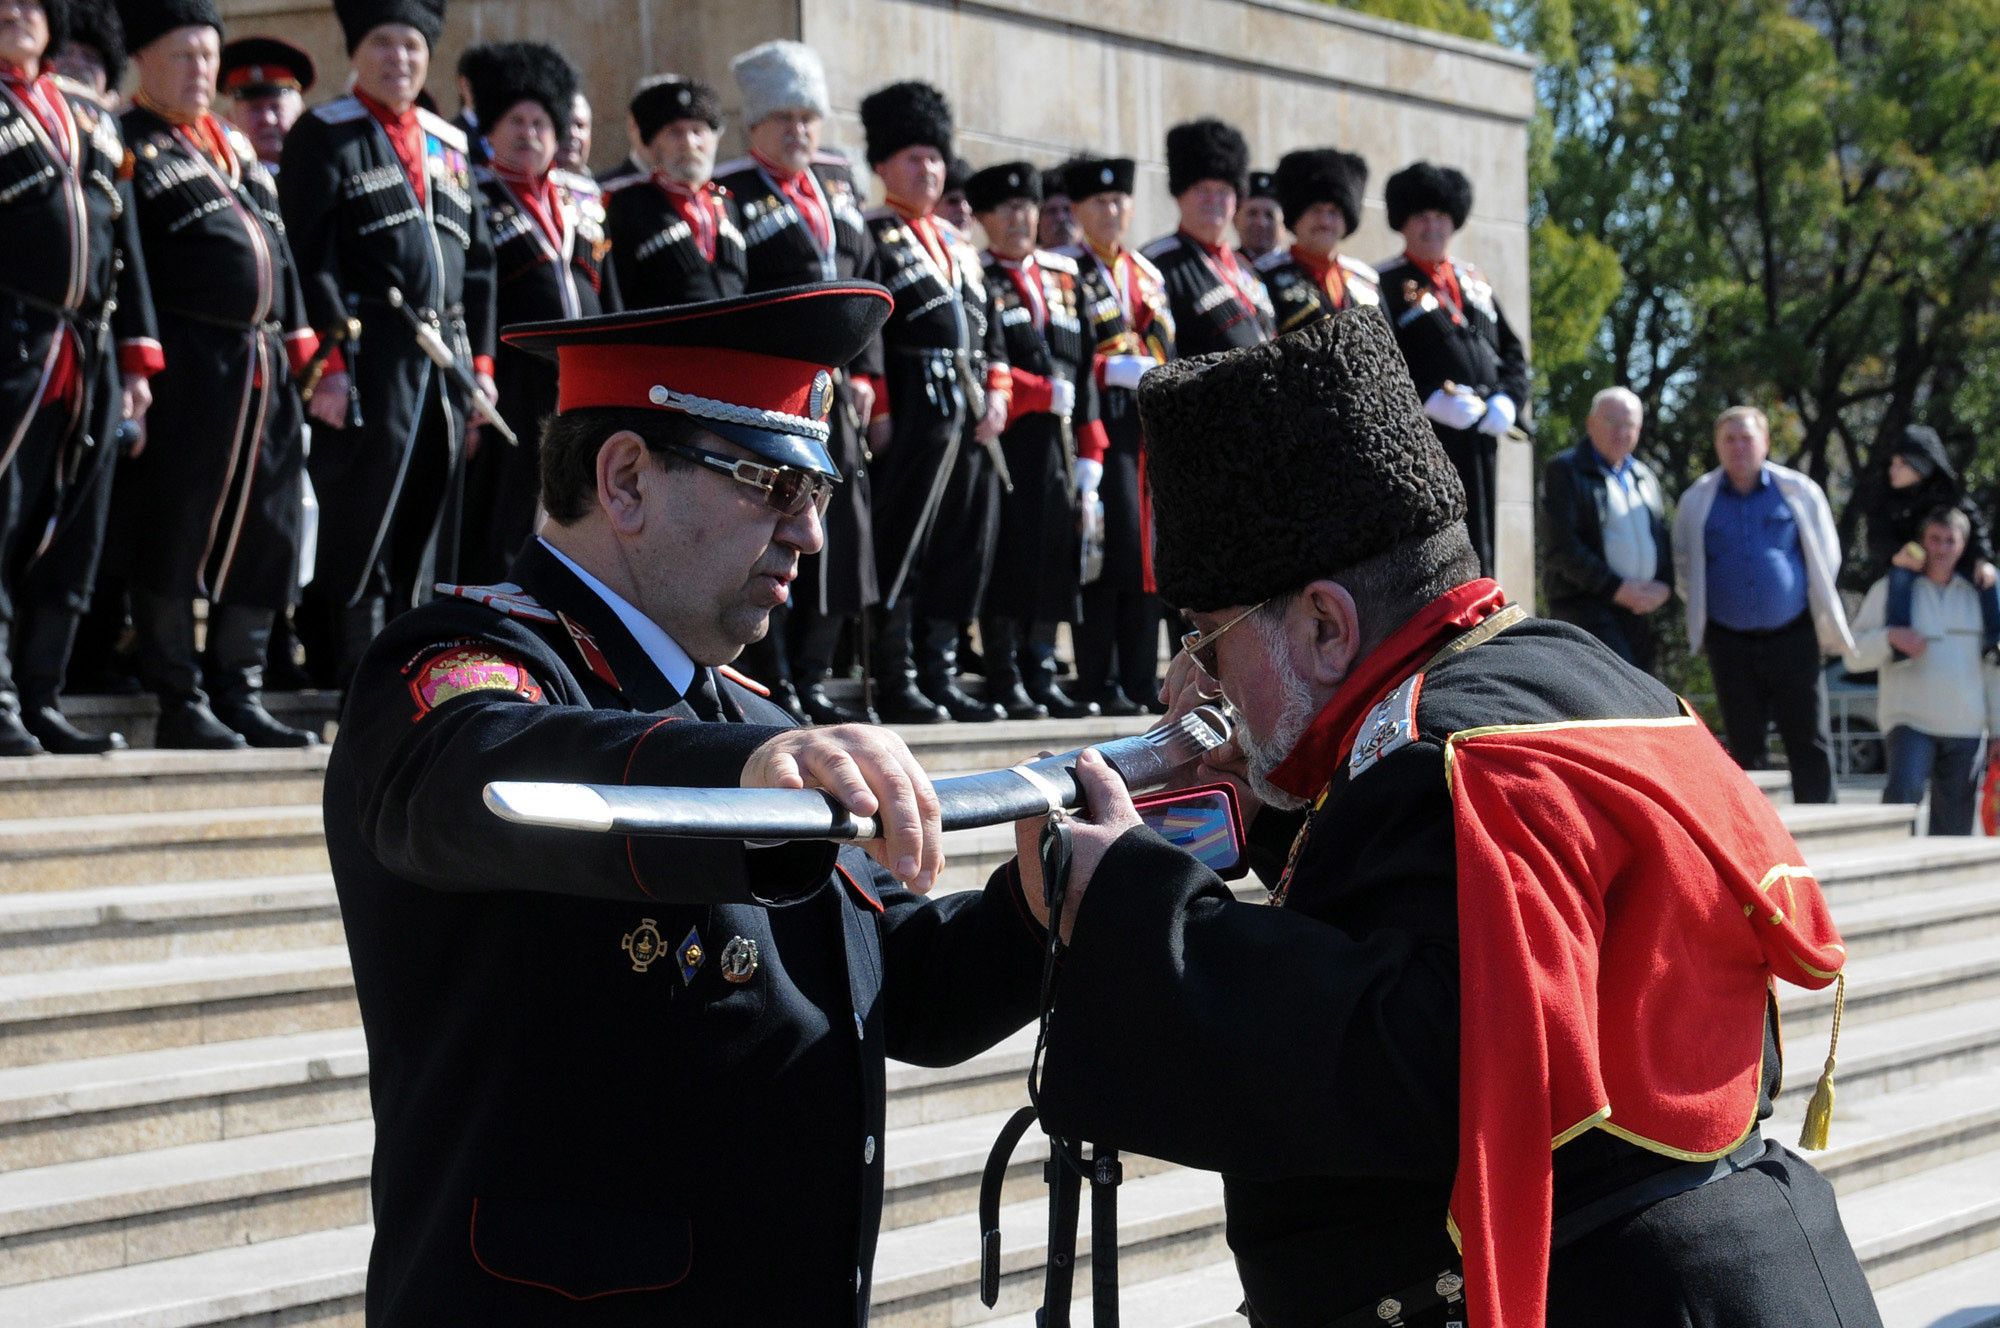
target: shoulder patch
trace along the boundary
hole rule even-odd
[[[1038,264],[1051,270],[1077,276],[1079,269],[1076,259],[1058,250],[1040,250],[1037,254]]]
[[[1270,272],[1291,262],[1289,251],[1280,249],[1271,251],[1253,260],[1252,267],[1261,272]]]
[[[460,152],[468,151],[468,140],[463,130],[434,113],[419,107],[417,111],[418,122],[426,132],[448,146]]]
[[[503,583],[487,586],[468,586],[439,583],[434,588],[437,593],[472,601],[511,617],[547,624],[557,624],[560,615],[542,606],[517,584]]]
[[[475,183],[484,186],[495,182],[498,178],[488,165],[480,164],[473,167],[471,174]],[[551,172],[552,178],[555,172]]]
[[[1350,756],[1349,777],[1354,778],[1370,769],[1384,757],[1414,742],[1417,736],[1416,711],[1424,676],[1420,673],[1412,676],[1375,707],[1362,722]]]
[[[311,113],[314,117],[328,124],[346,123],[365,118],[367,114],[366,108],[352,95],[331,101],[313,109]]]
[[[1139,252],[1135,252],[1128,255],[1139,270],[1153,281],[1159,282],[1164,280],[1163,274],[1147,255]]]
[[[595,182],[602,192],[609,193],[625,187],[634,182],[648,178],[644,173],[633,171],[608,176]]]
[[[1339,255],[1339,262],[1344,271],[1367,282],[1378,285],[1381,279],[1378,270],[1365,262],[1343,255]]]
[[[595,197],[604,192],[597,181],[586,175],[559,169],[550,171],[550,180],[579,197]]]
[[[846,152],[836,147],[822,147],[815,152],[811,164],[822,166],[836,166],[845,168],[850,166],[850,159]]]
[[[763,684],[727,665],[717,666],[717,674],[733,683],[761,697],[768,699],[771,695],[771,689]]]
[[[412,669],[408,687],[415,707],[414,723],[445,702],[479,691],[505,691],[531,703],[546,704],[545,695],[525,665],[484,644],[451,646],[428,656]]]
[[[1372,265],[1378,274],[1378,279],[1396,269],[1410,265],[1406,254],[1400,254],[1376,263]]]
[[[1142,247],[1139,252],[1148,259],[1156,260],[1178,250],[1182,246],[1178,234],[1170,234],[1158,238]]]
[[[749,171],[757,164],[751,156],[743,155],[718,164],[711,170],[711,178],[719,180],[725,177]]]

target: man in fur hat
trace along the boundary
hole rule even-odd
[[[1048,1131],[1223,1173],[1230,1242],[1256,1328],[1477,1323],[1491,1327],[1878,1325],[1880,1321],[1824,1178],[1760,1129],[1781,1083],[1773,981],[1830,988],[1845,957],[1819,891],[1772,806],[1674,695],[1571,625],[1531,618],[1479,574],[1464,522],[1465,493],[1409,384],[1394,337],[1374,311],[1355,309],[1265,346],[1173,364],[1148,376],[1140,394],[1158,522],[1160,588],[1192,626],[1172,675],[1179,707],[1221,689],[1241,717],[1235,749],[1197,778],[1231,774],[1244,785],[1255,863],[1271,888],[1269,905],[1240,902],[1214,873],[1140,826],[1121,783],[1095,756],[1079,764],[1091,814],[1073,825],[1064,953],[1039,1100]],[[1044,898],[1034,823],[1023,823],[1021,864],[1030,900]]]
[[[718,168],[717,177],[739,203],[746,240],[749,291],[760,292],[826,279],[851,278],[873,269],[874,239],[860,209],[859,190],[848,158],[821,145],[823,125],[831,110],[824,69],[817,52],[799,42],[765,42],[734,57],[731,67],[740,89],[750,153]],[[874,383],[883,374],[880,338],[869,337],[854,362],[837,374],[829,449],[844,478],[822,520],[827,532],[822,552],[803,560],[790,608],[774,611],[771,634],[747,648],[741,666],[772,688],[774,702],[819,724],[873,721],[872,712],[836,704],[826,689],[843,630],[863,630],[863,615],[881,602],[864,429],[875,408]]]
[[[896,307],[883,329],[884,376],[878,387],[869,434],[875,457],[874,484],[876,551],[887,610],[875,652],[879,710],[889,722],[987,721],[1004,716],[1002,708],[966,695],[958,681],[959,626],[979,615],[986,595],[999,524],[1000,480],[993,458],[1009,414],[1011,386],[1002,332],[978,256],[959,229],[935,216],[952,150],[953,115],[943,94],[928,84],[905,81],[873,92],[860,104],[869,161],[884,186],[886,203],[865,217],[877,250],[871,277],[893,291]]]
[[[1005,339],[1013,391],[1009,424],[1000,439],[1014,487],[1004,494],[994,576],[981,621],[988,694],[1014,718],[1079,718],[1097,713],[1093,705],[1073,701],[1058,685],[1055,653],[1058,624],[1079,621],[1079,530],[1076,473],[1080,454],[1103,455],[1107,444],[1098,414],[1093,342],[1083,325],[1081,276],[1076,258],[1036,247],[1042,172],[1019,160],[981,170],[968,182],[968,196],[988,243],[984,270]]]
[[[1143,252],[1162,272],[1172,303],[1178,349],[1184,355],[1199,355],[1258,343],[1272,336],[1274,314],[1263,282],[1226,242],[1239,200],[1247,195],[1249,149],[1240,132],[1218,119],[1201,119],[1171,127],[1166,138],[1169,185],[1179,210],[1179,229],[1146,245]]]
[[[509,42],[489,46],[471,81],[472,107],[490,148],[488,165],[475,168],[474,177],[487,208],[496,261],[496,319],[500,326],[588,316],[621,308],[616,282],[607,260],[609,246],[603,199],[596,181],[555,167],[577,95],[578,72],[561,52],[546,44]],[[556,376],[546,361],[503,345],[497,356],[500,411],[520,438],[520,447],[509,447],[490,432],[469,465],[462,576],[481,583],[499,580],[535,527],[538,508],[541,424],[556,408]]]
[[[1075,216],[1073,202],[1067,192],[1068,170],[1081,158],[1074,155],[1040,173],[1041,196],[1037,243],[1044,250],[1064,250],[1081,243],[1081,234]]]
[[[121,420],[142,429],[151,398],[148,380],[163,364],[123,160],[127,152],[116,121],[88,88],[55,77],[43,60],[70,37],[68,0],[17,0],[0,11],[0,210],[0,508],[0,755],[104,752],[123,739],[81,733],[63,716],[58,700],[79,621],[90,600],[103,543]]]
[[[1358,229],[1367,174],[1366,162],[1358,155],[1330,149],[1292,151],[1281,158],[1275,175],[1275,187],[1285,225],[1295,235],[1290,249],[1270,251],[1254,263],[1270,294],[1281,336],[1331,317],[1341,309],[1358,306],[1380,308],[1379,278],[1373,268],[1338,251],[1340,243]]]
[[[1495,570],[1497,441],[1514,428],[1529,398],[1528,368],[1523,347],[1502,313],[1491,281],[1475,267],[1450,256],[1451,241],[1467,222],[1473,199],[1471,182],[1458,170],[1420,161],[1391,176],[1384,193],[1390,227],[1403,235],[1405,251],[1379,267],[1384,311],[1394,328],[1425,410],[1464,482],[1468,502],[1467,525],[1484,574]]]
[[[69,38],[48,60],[54,73],[91,90],[103,104],[115,111],[120,103],[120,89],[127,66],[127,47],[116,4],[111,0],[69,0]]]
[[[323,343],[334,343],[309,405],[316,438],[308,467],[322,510],[314,581],[298,619],[322,683],[343,682],[385,619],[429,598],[435,583],[454,580],[470,396],[462,385],[469,374],[486,400],[494,400],[494,264],[485,211],[471,176],[470,143],[463,132],[417,103],[444,20],[444,0],[336,0],[352,64],[353,91],[302,116],[285,142],[279,193],[311,320]],[[447,372],[431,360],[417,338],[411,316],[431,325],[459,372]],[[350,320],[360,323],[359,339],[349,343]]]
[[[1066,183],[1084,240],[1067,254],[1078,262],[1088,339],[1094,344],[1093,378],[1098,387],[1104,448],[1094,451],[1094,438],[1080,438],[1075,471],[1080,505],[1103,546],[1098,575],[1082,585],[1082,621],[1076,633],[1077,698],[1113,716],[1133,716],[1156,704],[1161,605],[1152,592],[1150,514],[1140,460],[1141,440],[1136,390],[1143,373],[1175,357],[1174,323],[1163,275],[1142,255],[1125,246],[1133,214],[1134,162],[1129,158],[1082,157],[1066,170]]]
[[[953,155],[947,165],[943,190],[935,210],[935,215],[964,234],[970,234],[973,218],[966,187],[975,170],[972,164],[964,158]]]
[[[156,380],[150,427],[171,446],[149,448],[125,462],[114,497],[114,565],[130,589],[140,677],[160,702],[156,746],[193,749],[310,746],[317,736],[277,721],[262,706],[263,673],[274,622],[295,598],[303,521],[304,421],[294,380],[318,349],[279,214],[279,198],[249,139],[214,114],[222,30],[215,0],[124,0],[123,10],[140,82],[122,122],[166,365]],[[205,655],[197,660],[194,603],[208,602]]]
[[[1272,171],[1252,170],[1247,175],[1248,193],[1238,204],[1234,222],[1239,242],[1238,255],[1246,262],[1254,265],[1260,259],[1283,248],[1283,230],[1280,199],[1276,176]]]
[[[720,96],[712,87],[692,78],[672,77],[650,84],[635,95],[629,108],[652,169],[648,175],[620,180],[606,195],[607,223],[621,292],[630,308],[662,307],[728,297],[745,291],[747,268],[738,210],[728,191],[713,180],[716,151],[723,121]]]

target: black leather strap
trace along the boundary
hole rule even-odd
[[[1050,1157],[1044,1172],[1050,1186],[1050,1207],[1044,1301],[1040,1317],[1040,1328],[1070,1328],[1070,1311],[1074,1285],[1076,1240],[1080,1213],[1083,1166],[1081,1145],[1073,1141],[1051,1137]]]
[[[1001,1238],[999,1215],[1005,1178],[1018,1144],[1037,1117],[1035,1107],[1025,1106],[1011,1116],[996,1139],[983,1170],[978,1201],[978,1212],[981,1234],[981,1260],[980,1293],[982,1303],[990,1309],[998,1300],[1001,1267]]]
[[[1092,1199],[1091,1232],[1093,1328],[1118,1328],[1118,1255],[1117,1192],[1122,1179],[1122,1167],[1117,1151],[1099,1146],[1094,1150],[1090,1172]]]

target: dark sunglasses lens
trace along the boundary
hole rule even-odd
[[[804,472],[781,467],[772,474],[768,501],[772,508],[787,516],[795,516],[801,513],[811,500],[812,488],[811,477]]]

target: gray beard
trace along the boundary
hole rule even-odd
[[[1310,685],[1294,665],[1280,643],[1272,639],[1271,664],[1283,689],[1284,698],[1275,732],[1265,738],[1256,737],[1245,725],[1238,730],[1238,740],[1246,755],[1249,780],[1253,791],[1264,804],[1285,811],[1304,810],[1312,801],[1273,786],[1268,776],[1285,760],[1312,723],[1318,711]]]

